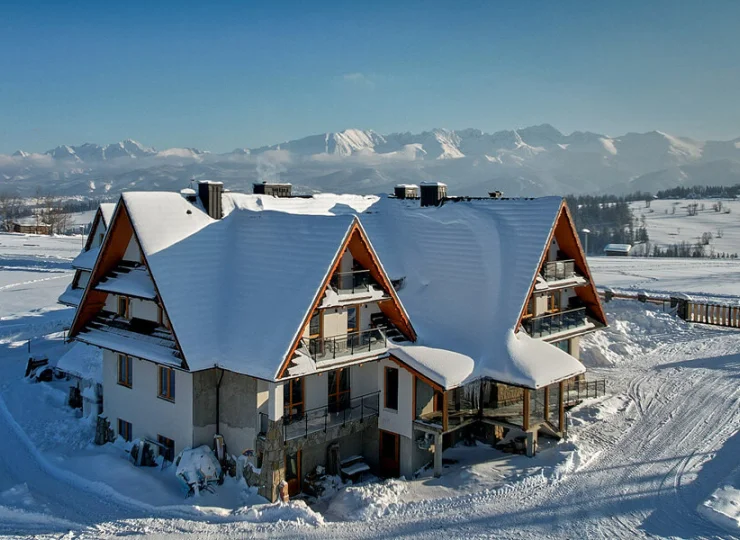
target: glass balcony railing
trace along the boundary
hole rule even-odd
[[[379,411],[379,391],[366,395],[346,400],[341,407],[326,406],[307,410],[298,415],[284,419],[284,440],[289,440],[307,436],[318,431],[326,431],[331,428],[347,424],[349,422],[363,421],[378,415]]]
[[[304,351],[316,362],[335,359],[340,357],[379,350],[387,348],[387,339],[383,328],[373,328],[359,332],[352,332],[338,336],[319,338],[304,338],[302,342]]]
[[[332,277],[330,283],[331,288],[338,294],[352,294],[369,291],[371,285],[375,285],[375,281],[368,270],[360,270],[356,271],[335,273]]]
[[[540,316],[524,320],[522,324],[529,335],[536,338],[543,337],[587,325],[586,311],[585,307],[578,308]]]
[[[572,260],[562,260],[547,262],[543,265],[542,276],[546,281],[556,281],[576,277],[577,275],[575,265],[575,261],[571,259]]]

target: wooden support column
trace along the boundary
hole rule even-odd
[[[443,413],[442,419],[443,423],[443,432],[447,432],[448,430],[448,391],[443,391],[443,409],[442,413]]]
[[[524,398],[523,405],[523,427],[524,431],[528,431],[530,422],[530,390],[526,388],[523,391]]]
[[[560,433],[565,433],[564,424],[565,419],[564,402],[564,390],[565,388],[564,381],[559,381],[559,390],[558,411],[559,421],[558,426]]]
[[[544,389],[544,418],[546,422],[549,422],[549,406],[550,392],[550,388],[551,387],[547,386]]]
[[[443,463],[442,457],[443,449],[443,437],[442,433],[434,433],[434,477],[440,477],[442,473]]]

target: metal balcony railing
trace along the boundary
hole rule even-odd
[[[378,327],[359,332],[353,332],[338,336],[323,338],[304,338],[302,342],[304,351],[316,362],[335,359],[340,357],[369,352],[387,348],[387,338],[383,328]]]
[[[543,337],[567,330],[574,329],[586,325],[587,321],[586,316],[586,308],[582,307],[555,313],[531,318],[523,321],[523,325],[528,334],[532,337]]]
[[[363,421],[379,414],[379,391],[347,400],[345,402],[307,410],[300,415],[295,415],[289,419],[285,418],[283,428],[285,441],[302,437],[306,437],[310,434],[321,431],[326,431],[331,428],[355,421]]]
[[[571,259],[572,260],[562,260],[547,262],[543,265],[542,276],[547,281],[556,281],[571,278],[576,276],[575,261]]]
[[[335,273],[332,277],[330,283],[331,288],[338,294],[354,294],[360,292],[365,292],[369,291],[371,285],[376,283],[368,270],[359,270],[357,271]]]

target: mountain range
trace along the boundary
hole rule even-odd
[[[170,190],[183,188],[193,179],[223,180],[230,189],[248,190],[255,181],[293,182],[295,192],[333,191],[363,193],[389,192],[395,184],[437,180],[447,183],[451,194],[482,195],[495,188],[513,196],[577,193],[622,193],[640,190],[653,192],[678,185],[729,185],[740,183],[740,138],[729,141],[700,141],[656,131],[612,137],[595,133],[577,131],[567,135],[548,124],[518,129],[487,133],[477,129],[452,130],[436,129],[419,133],[394,133],[383,136],[371,130],[349,129],[339,132],[319,134],[274,145],[219,154],[192,148],[172,148],[160,151],[131,140],[105,145],[88,143],[77,146],[61,145],[42,154],[20,151],[0,157],[0,190],[29,195],[39,189],[69,196],[114,194],[127,189]]]

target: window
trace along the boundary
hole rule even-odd
[[[174,440],[168,438],[158,434],[158,443],[165,448],[160,448],[160,455],[166,460],[172,462],[174,461],[175,449],[175,445]]]
[[[303,385],[303,378],[291,379],[286,386],[286,398],[284,404],[284,416],[287,421],[299,418],[303,415],[304,408]]]
[[[329,372],[328,377],[328,407],[330,413],[340,412],[349,407],[350,403],[350,376],[348,367]]]
[[[358,308],[356,307],[349,307],[347,310],[347,333],[353,333],[359,331]]]
[[[117,314],[122,317],[127,318],[129,317],[129,299],[124,296],[118,296]]]
[[[158,371],[159,375],[158,396],[163,399],[174,401],[175,399],[175,370],[164,366],[159,366]]]
[[[385,408],[398,411],[398,384],[399,372],[397,368],[385,367]]]
[[[119,354],[118,357],[118,384],[131,388],[132,386],[132,358],[128,356]]]
[[[554,344],[557,347],[567,353],[570,354],[570,341],[571,340],[567,339],[566,340],[560,341]]]
[[[525,317],[534,315],[534,305],[535,301],[534,296],[533,294],[529,299],[526,306],[526,310],[524,314]]]
[[[323,350],[323,344],[321,339],[322,325],[322,316],[320,311],[315,311],[312,316],[309,326],[309,350],[312,355],[322,354]]]
[[[119,418],[118,421],[118,435],[122,437],[125,441],[130,442],[132,439],[132,424],[126,421]]]

